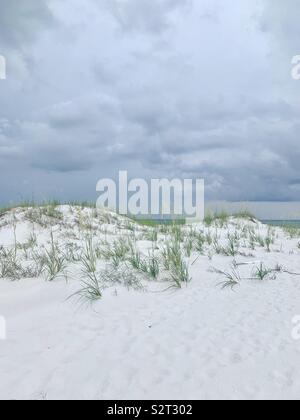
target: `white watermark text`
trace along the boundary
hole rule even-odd
[[[292,66],[293,64],[292,73],[292,78],[295,80],[300,80],[300,55],[297,55],[292,58]]]
[[[112,179],[102,179],[98,181],[96,189],[101,194],[97,201],[97,207],[101,208],[105,207],[113,210],[117,210],[121,215],[161,217],[181,217],[188,219],[200,221],[204,219],[204,180],[198,179],[194,180],[190,179],[153,179],[149,182],[144,179],[137,178],[129,180],[127,171],[119,171],[118,183]]]
[[[6,340],[7,336],[6,323],[6,319],[2,316],[0,316],[0,341],[2,340]]]
[[[4,56],[2,55],[0,55],[0,80],[5,80],[6,78],[6,60]]]

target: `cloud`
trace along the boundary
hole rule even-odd
[[[28,0],[19,5],[14,0],[4,5],[0,18],[1,49],[13,51],[9,58],[9,78],[0,85],[1,120],[0,125],[0,169],[5,175],[0,180],[2,199],[12,199],[25,178],[24,194],[55,195],[55,190],[66,198],[94,198],[96,181],[101,177],[115,176],[120,169],[128,169],[132,177],[205,177],[208,198],[240,200],[298,199],[300,190],[298,144],[300,100],[300,87],[290,77],[290,54],[297,46],[298,30],[295,25],[298,5],[290,0],[284,4],[278,0],[256,2],[245,0],[237,5],[236,0],[205,0],[198,2],[171,0],[96,1],[91,0],[39,1]],[[44,31],[53,25],[57,16],[61,25],[54,31]]]
[[[160,33],[168,28],[171,22],[170,15],[174,12],[185,7],[189,4],[189,0],[143,0],[145,1],[137,0],[109,0],[107,1],[101,2],[109,11],[123,31],[130,32],[153,33]]]
[[[42,28],[49,27],[54,23],[54,18],[49,6],[49,0],[42,1],[38,0],[28,0],[24,1],[14,0],[8,0],[10,1],[1,2],[0,25],[0,45],[5,45],[12,48],[19,48],[33,41]]]
[[[298,0],[286,0],[284,3],[280,0],[264,0],[264,7],[261,22],[261,29],[270,36],[274,43],[274,48],[281,49],[281,53],[291,56],[298,54],[300,50],[299,43],[300,34],[299,15],[299,4]]]

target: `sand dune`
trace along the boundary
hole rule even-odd
[[[6,214],[0,218],[0,237],[2,269],[5,250],[17,248],[17,260],[24,270],[38,263],[39,257],[55,243],[61,255],[72,248],[73,256],[56,278],[50,282],[44,267],[36,278],[0,279],[0,315],[6,319],[7,339],[0,341],[0,399],[299,399],[300,377],[299,367],[300,343],[293,334],[293,318],[300,313],[300,262],[297,232],[286,232],[278,228],[271,231],[259,223],[244,219],[232,219],[212,222],[210,226],[199,225],[181,228],[182,251],[191,281],[176,288],[161,258],[164,247],[179,233],[164,228],[158,232],[157,242],[152,228],[136,225],[128,220],[108,212],[65,206],[57,209],[57,214],[33,214],[29,210],[21,209]],[[121,237],[133,241],[142,258],[148,261],[152,251],[159,261],[160,272],[156,279],[131,267],[127,257],[114,267],[116,273],[132,272],[139,282],[129,286],[120,274],[120,285],[114,278],[101,285],[102,298],[92,304],[75,296],[67,299],[83,287],[84,275],[80,255],[92,233],[94,247],[104,247]],[[221,271],[228,274],[235,272],[239,275],[238,285],[224,288],[225,275]],[[109,259],[98,257],[99,280],[112,263]],[[207,236],[201,251],[196,249],[197,235]],[[262,280],[257,273],[263,268],[266,272]],[[190,250],[187,243],[191,238],[193,243]],[[234,255],[228,255],[231,243]]]

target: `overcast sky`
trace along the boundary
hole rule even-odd
[[[115,177],[119,170],[127,169],[131,177],[192,177],[205,178],[207,198],[217,200],[300,200],[300,82],[291,78],[292,57],[300,54],[300,0],[0,0],[0,53],[7,59],[7,80],[0,80],[0,202],[19,201],[26,198],[95,199],[97,179],[105,177]]]

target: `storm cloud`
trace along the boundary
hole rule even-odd
[[[49,7],[49,0],[42,1],[38,0],[28,0],[20,2],[19,0],[1,1],[0,26],[0,45],[19,49],[22,46],[33,41],[37,36],[38,38],[40,32],[45,26],[48,27],[54,23],[54,19]]]
[[[291,78],[291,58],[300,53],[298,16],[299,9],[298,0],[244,0],[240,2],[216,0],[76,0],[20,1],[14,0],[1,5],[0,24],[0,53],[7,58],[7,80],[0,82],[0,185],[2,202],[15,201],[24,198],[94,199],[97,180],[102,177],[116,177],[119,170],[127,169],[132,177],[205,177],[207,198],[217,200],[298,200],[300,191],[299,167],[300,149],[298,145],[300,82]]]

